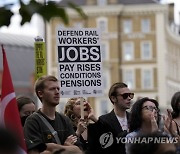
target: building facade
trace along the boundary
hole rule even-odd
[[[87,16],[86,20],[79,17],[77,13],[67,9],[70,19],[69,27],[99,28],[102,34],[101,43],[101,47],[103,62],[104,90],[104,97],[88,98],[92,104],[98,116],[110,111],[113,107],[108,98],[108,91],[111,85],[115,82],[119,82],[121,81],[127,83],[129,87],[135,94],[134,101],[141,97],[148,97],[157,99],[160,104],[160,108],[163,110],[170,107],[170,100],[174,92],[180,89],[180,62],[177,61],[180,59],[180,37],[172,31],[171,26],[174,20],[173,4],[168,4],[164,5],[148,0],[142,0],[137,2],[134,0],[126,0],[122,1],[114,0],[88,0],[84,1],[78,1]],[[47,25],[48,72],[51,74],[57,75],[57,59],[56,32],[58,26],[63,26],[62,21],[56,18],[55,18]],[[61,101],[65,103],[66,99]]]
[[[27,36],[19,35],[4,33],[0,32],[0,44],[3,44],[5,50],[12,79],[16,96],[23,95],[28,96],[35,100],[34,91],[34,68],[35,70],[34,63],[34,42],[33,37]],[[2,52],[0,52],[0,94],[1,92],[1,82],[2,78],[3,66]]]

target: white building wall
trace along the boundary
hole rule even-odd
[[[159,99],[158,99],[160,106],[167,108],[166,107],[167,96],[166,85],[166,65],[165,56],[167,51],[167,47],[165,41],[166,43],[165,28],[165,14],[160,12],[156,14],[156,42],[157,60],[157,68],[158,66],[157,72],[157,76],[158,84],[157,89],[158,87],[158,93]]]
[[[168,41],[167,40],[168,48],[168,52],[166,56],[167,66],[167,93],[168,91],[167,98],[167,107],[170,108],[171,108],[171,106],[170,102],[172,97],[175,92],[180,91],[180,60],[179,62],[180,56],[180,36],[174,34],[172,30],[171,30],[169,26],[168,27],[167,25],[166,30]]]

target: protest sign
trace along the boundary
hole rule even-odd
[[[37,37],[34,45],[35,51],[35,78],[38,79],[40,77],[44,75],[47,75],[47,59],[46,54],[45,43],[42,38],[38,37]]]
[[[100,46],[100,33],[97,29],[93,28],[84,28],[80,29],[66,28],[58,28],[57,33],[57,40],[58,62],[58,75],[60,82],[60,89],[62,97],[77,97],[82,96],[80,97],[102,96],[103,92],[102,73],[102,62]]]

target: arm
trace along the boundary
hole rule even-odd
[[[76,134],[79,138],[80,136],[87,128],[87,124],[84,119],[79,119],[77,127]]]
[[[152,113],[151,116],[151,125],[152,129],[151,127],[151,132],[154,132],[158,130],[158,126],[157,121],[154,115]]]
[[[37,120],[35,116],[36,115],[33,115],[29,117],[26,121],[24,128],[24,135],[27,146],[28,151],[35,151],[33,152],[37,151],[41,152],[45,150],[46,149],[46,145],[43,140],[43,132],[42,134],[41,129]]]
[[[77,139],[77,136],[73,127],[71,120],[67,117],[63,115],[61,115],[62,120],[62,124],[66,127],[63,127],[67,130],[66,131],[65,130],[63,134],[64,136],[64,141],[61,142],[65,145],[72,145],[72,144],[76,145],[80,148],[82,148],[81,143],[79,139],[78,137]]]
[[[58,150],[63,149],[63,146],[59,144],[53,143],[46,143],[47,147],[46,151],[47,150],[51,152]]]
[[[45,144],[47,145],[47,151],[53,152],[52,153],[56,151],[63,150],[73,154],[74,153],[82,154],[82,152],[77,146],[71,145],[68,146],[56,144],[54,143],[49,143]]]
[[[85,104],[88,111],[88,119],[92,120],[93,122],[97,122],[98,119],[96,117],[94,113],[94,111],[90,104],[88,103]]]

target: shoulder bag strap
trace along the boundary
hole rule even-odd
[[[51,125],[47,120],[48,119],[46,119],[40,114],[36,112],[36,113],[40,118],[46,125],[48,127],[55,139],[58,144],[62,144],[61,143],[60,141],[57,133]]]

